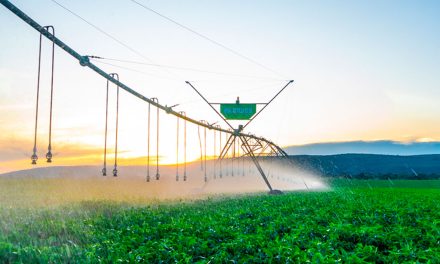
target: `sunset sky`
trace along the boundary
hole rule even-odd
[[[440,1],[242,1],[230,0],[194,1],[155,1],[137,0],[143,4],[273,70],[268,70],[238,56],[184,29],[128,0],[98,1],[77,1],[55,0],[120,41],[115,40],[71,14],[51,0],[15,0],[11,1],[41,25],[54,25],[58,37],[83,55],[96,55],[101,57],[172,66],[168,68],[106,60],[94,62],[108,72],[117,72],[123,82],[148,97],[157,97],[163,105],[178,105],[175,110],[184,111],[194,119],[222,122],[184,81],[189,80],[211,101],[233,103],[238,95],[242,102],[262,102],[268,100],[291,79],[296,81],[247,128],[247,132],[266,137],[283,146],[357,140],[440,141]],[[29,168],[32,151],[38,57],[38,33],[1,5],[0,8],[0,172]],[[53,134],[54,165],[101,164],[103,153],[106,81],[89,69],[82,67],[70,55],[56,48]],[[145,160],[147,144],[147,105],[122,90],[120,100],[119,147],[122,164],[141,164]],[[44,157],[47,148],[50,82],[50,42],[44,38],[38,138],[39,166],[45,166]],[[160,153],[162,163],[175,163],[176,118],[161,112]],[[200,156],[197,127],[188,125],[188,159],[193,160]],[[115,87],[111,85],[109,129],[110,154],[114,143]],[[197,69],[216,73],[176,69],[180,67]],[[154,132],[150,154],[155,155]],[[213,133],[209,132],[208,144],[212,143]],[[153,133],[155,129],[155,119],[151,119]]]

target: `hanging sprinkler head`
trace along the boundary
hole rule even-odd
[[[52,158],[53,156],[51,152],[51,148],[49,144],[49,148],[48,151],[46,155],[47,163],[51,163],[52,162]]]
[[[34,152],[31,157],[32,163],[32,165],[36,165],[37,164],[36,161],[38,160],[38,156],[36,154],[35,149]]]

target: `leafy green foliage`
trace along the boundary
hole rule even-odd
[[[152,205],[136,207],[130,205],[101,202],[89,202],[78,205],[40,212],[22,220],[8,230],[3,226],[0,238],[0,262],[93,262],[196,263],[213,263],[234,262],[259,263],[263,262],[282,263],[373,262],[380,263],[425,262],[440,263],[440,190],[436,188],[437,181],[426,182],[424,187],[435,186],[431,188],[406,188],[409,183],[401,182],[388,183],[388,187],[383,187],[384,182],[366,181],[337,181],[332,191],[320,192],[294,192],[279,196],[257,195],[207,199],[202,201]]]

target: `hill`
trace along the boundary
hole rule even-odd
[[[318,143],[294,146],[284,147],[285,151],[290,155],[332,155],[348,153],[365,154],[399,155],[415,155],[436,154],[440,154],[440,142],[402,142],[386,140],[381,140],[377,141],[358,141],[336,142]]]
[[[298,155],[290,157],[293,163],[305,170],[311,171],[325,177],[336,177],[343,176],[357,178],[414,179],[435,179],[440,178],[440,155],[436,154],[428,155],[416,155],[410,156],[388,155],[362,154],[341,154],[337,155]]]

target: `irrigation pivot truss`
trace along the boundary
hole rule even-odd
[[[165,112],[178,118],[207,129],[228,134],[229,136],[223,147],[220,156],[217,158],[220,160],[224,158],[229,150],[237,140],[241,143],[242,155],[251,159],[257,168],[271,193],[280,193],[280,191],[273,189],[257,159],[263,156],[275,156],[285,158],[290,163],[287,153],[280,147],[273,142],[263,137],[259,137],[248,133],[244,133],[243,130],[261,111],[293,81],[289,81],[268,103],[251,118],[247,124],[236,129],[231,126],[218,112],[215,108],[211,106],[220,116],[231,129],[224,129],[217,125],[209,123],[205,121],[200,121],[186,116],[185,112],[179,111],[175,111],[170,107],[161,105],[156,98],[148,98],[125,84],[113,73],[107,73],[90,61],[90,56],[82,55],[77,52],[65,43],[55,36],[53,27],[40,25],[13,4],[6,0],[0,0],[0,3],[17,16],[40,33],[40,37],[44,36],[51,41],[55,45],[62,49],[73,57],[78,60],[81,66],[87,67],[103,77],[109,82],[114,83],[117,87],[122,89],[145,102]],[[51,147],[49,144],[48,163],[51,159]],[[33,164],[36,160],[35,147],[34,145]],[[116,166],[116,157],[115,160],[115,167],[113,173],[115,177],[117,173]],[[187,83],[195,89],[188,81]],[[159,174],[157,170],[157,180]],[[52,33],[49,31],[52,27]],[[105,174],[105,169],[102,173]],[[207,103],[209,102],[204,98]]]

